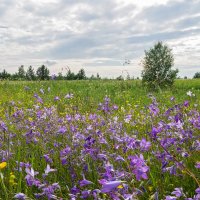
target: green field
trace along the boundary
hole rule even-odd
[[[145,104],[148,100],[148,91],[142,87],[140,80],[126,81],[106,80],[95,80],[91,81],[89,80],[85,81],[48,81],[40,82],[14,81],[10,82],[4,81],[0,82],[0,90],[1,94],[0,99],[1,103],[9,102],[11,100],[17,101],[21,101],[26,104],[30,106],[32,98],[35,93],[39,93],[39,90],[42,88],[47,91],[48,87],[50,87],[51,93],[45,92],[49,95],[44,95],[45,100],[51,100],[55,96],[63,96],[70,92],[75,93],[78,98],[81,102],[83,100],[90,103],[97,103],[103,99],[107,95],[112,98],[113,101],[121,105],[126,105],[126,101],[133,102],[140,101],[139,105],[140,104]],[[165,90],[161,92],[155,94],[155,96],[162,99],[162,101],[168,100],[167,98],[172,96],[176,97],[178,101],[184,100],[187,97],[186,92],[190,90],[195,92],[198,98],[200,87],[200,79],[192,79],[190,80],[176,80],[175,85],[172,89]],[[31,89],[26,91],[24,87],[28,87]],[[25,100],[29,97],[29,101]]]
[[[200,187],[200,170],[198,166],[200,160],[200,79],[194,80],[176,80],[173,88],[157,92],[150,92],[143,87],[140,80],[123,81],[111,80],[57,81],[32,82],[14,81],[0,81],[0,174],[0,200],[15,199],[23,199],[27,197],[31,199],[125,199],[174,199],[184,199],[189,198],[198,199],[198,191],[194,192]],[[180,194],[180,198],[176,194],[177,190]],[[187,95],[190,90],[192,95]],[[33,170],[39,172],[34,174]],[[49,172],[47,166],[50,166]]]

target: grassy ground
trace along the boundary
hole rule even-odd
[[[0,101],[2,103],[8,102],[12,100],[17,101],[21,101],[28,105],[31,103],[32,98],[35,93],[40,93],[39,90],[43,88],[46,92],[49,86],[51,93],[45,92],[49,95],[43,96],[43,97],[50,100],[56,96],[63,96],[70,92],[76,94],[80,100],[85,102],[87,106],[87,104],[99,102],[107,95],[112,98],[113,101],[118,104],[126,104],[126,102],[139,102],[143,104],[147,103],[149,98],[147,97],[148,91],[143,88],[140,80],[128,81],[105,81],[99,80],[91,81],[89,80],[85,81],[58,81],[36,82],[0,82],[0,94],[1,92]],[[175,85],[172,89],[166,90],[158,93],[154,93],[155,96],[162,99],[163,102],[173,95],[178,101],[185,100],[187,97],[186,92],[190,90],[194,92],[199,98],[200,88],[200,80],[196,79],[197,80],[176,80]],[[28,86],[28,90],[24,89]],[[25,100],[29,99],[29,101]]]
[[[110,176],[115,180],[121,171],[126,174],[120,179],[128,184],[128,193],[134,193],[138,199],[154,199],[157,194],[159,199],[163,199],[177,188],[183,188],[185,197],[193,197],[198,184],[194,177],[200,178],[199,170],[194,167],[200,159],[198,148],[190,150],[199,139],[198,119],[200,110],[200,80],[177,80],[173,88],[155,93],[149,93],[141,84],[141,80],[127,81],[98,80],[88,81],[58,81],[36,82],[0,82],[0,144],[2,149],[0,153],[0,163],[6,161],[7,165],[4,169],[0,169],[2,175],[0,187],[0,199],[11,199],[20,191],[35,200],[34,193],[42,192],[36,185],[30,186],[25,181],[27,172],[17,170],[16,162],[29,162],[34,169],[39,172],[38,179],[41,183],[59,183],[60,189],[54,193],[58,198],[69,199],[69,192],[66,185],[71,189],[75,184],[80,190],[80,195],[76,194],[78,200],[85,190],[101,189],[102,185],[98,181],[103,178],[109,180],[102,175],[107,165],[105,159],[99,160],[88,154],[81,154],[85,148],[85,141],[79,138],[84,136],[88,139],[88,134],[98,142],[92,148],[97,148],[100,155],[104,154],[114,169]],[[148,177],[137,180],[134,167],[130,162],[130,156],[135,156],[143,154],[146,164],[149,168],[147,173]],[[51,168],[55,168],[58,172],[48,174],[48,179],[44,180],[42,174],[48,162],[42,158],[48,153],[52,158]],[[117,199],[113,194],[124,200],[126,192],[117,188],[110,193],[99,194],[102,199]],[[60,154],[67,144],[73,151],[67,166],[61,164]],[[170,124],[171,130],[164,129],[158,134],[158,138],[153,138],[149,135],[154,127],[158,128],[163,123]],[[110,111],[104,110],[107,104],[104,100],[105,96],[109,96],[111,105],[117,105],[119,109]],[[122,141],[126,137],[131,138],[138,143],[134,149],[124,150],[130,144]],[[82,188],[79,184],[83,174],[94,184]],[[151,143],[150,149],[142,150],[140,144],[144,138]],[[82,116],[84,120],[67,121],[65,116],[74,118],[77,114]],[[125,159],[124,163],[117,163],[111,155],[116,156],[120,155]],[[163,139],[171,141],[171,137],[174,142],[165,149],[160,145],[164,145]],[[61,127],[67,128],[67,134],[61,135],[56,134]],[[102,133],[101,138],[91,135],[94,128]],[[169,174],[168,168],[173,166],[178,169],[175,175]],[[46,115],[52,106],[52,115],[44,119],[40,117],[41,113]],[[34,127],[35,134],[33,138],[27,132]],[[92,121],[89,115],[96,113],[98,117]],[[102,137],[109,143],[110,148],[101,142]],[[10,173],[14,173],[15,179],[11,184]],[[73,185],[72,176],[72,171],[77,174]],[[79,130],[83,136],[74,139],[74,134],[78,135]],[[173,110],[167,117],[165,113],[169,108]],[[74,94],[73,98],[64,98],[68,94]],[[183,162],[186,168],[180,167],[178,162]],[[164,160],[158,157],[156,152],[162,154]],[[188,91],[192,92],[195,96],[187,96]],[[192,130],[193,136],[186,135]],[[84,199],[95,199],[91,196]],[[45,195],[40,199],[48,199]],[[103,103],[97,111],[100,102]],[[194,126],[189,121],[195,121]],[[7,126],[8,130],[5,129],[3,123]],[[177,117],[181,119],[174,122]],[[78,131],[74,132],[74,126]],[[190,155],[184,157],[185,153]],[[84,169],[87,163],[87,170]],[[157,99],[155,103],[153,97]],[[103,124],[99,123],[103,119]],[[116,116],[118,121],[116,125]]]

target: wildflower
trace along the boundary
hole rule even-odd
[[[5,123],[1,121],[0,122],[0,132],[2,130],[4,132],[8,131],[8,129]]]
[[[60,100],[60,99],[57,95],[54,99],[54,101],[56,101]]]
[[[175,195],[177,197],[181,197],[183,194],[183,189],[181,188],[175,188],[175,189],[171,194]]]
[[[118,106],[117,105],[113,105],[113,110],[118,110]]]
[[[37,96],[36,98],[37,102],[43,104],[43,99],[41,97]]]
[[[9,181],[10,185],[16,185],[18,183],[15,183],[15,178],[16,178],[14,174],[11,172],[10,174]]]
[[[88,180],[84,179],[80,181],[80,187],[83,187],[87,185],[93,184],[94,183]]]
[[[55,169],[50,168],[50,165],[48,163],[47,166],[45,170],[45,174],[47,175],[48,173],[58,171]]]
[[[156,116],[159,112],[160,111],[158,107],[156,105],[152,104],[149,106],[149,108],[151,115]]]
[[[156,139],[154,138],[157,138],[157,134],[161,132],[161,128],[153,127],[151,133],[149,134],[153,137],[152,138]]]
[[[35,195],[39,196],[37,197],[45,196],[49,199],[53,199],[57,200],[58,199],[56,195],[53,194],[57,191],[55,190],[60,190],[60,187],[58,183],[52,183],[54,184],[50,185],[43,187],[42,190],[44,192]]]
[[[40,92],[42,94],[44,94],[44,91],[41,87]]]
[[[125,161],[124,158],[119,155],[118,155],[115,160],[117,161],[121,161],[124,162]]]
[[[199,200],[200,198],[200,188],[198,188],[195,190],[196,194],[194,197],[194,200]]]
[[[107,160],[107,155],[103,154],[98,154],[97,156],[98,158],[103,160]]]
[[[74,195],[78,194],[79,192],[80,194],[80,189],[75,186],[71,188],[70,192]]]
[[[15,195],[14,198],[21,200],[23,200],[27,199],[27,196],[23,193],[19,193]]]
[[[62,157],[60,158],[62,165],[66,165],[67,163],[67,158],[66,157]]]
[[[88,198],[91,192],[91,190],[85,190],[81,192],[81,198],[86,199]]]
[[[200,169],[200,162],[197,162],[195,166],[197,169]]]
[[[62,150],[60,152],[60,156],[63,157],[69,155],[71,151],[71,148],[68,146],[67,146]]]
[[[33,170],[35,169],[31,168],[32,169],[26,168],[25,170],[27,174],[25,178],[27,182],[28,187],[29,186],[36,185],[39,183],[35,178],[36,175],[40,173],[37,172]]]
[[[124,121],[126,122],[124,123],[129,123],[131,121],[132,117],[132,115],[130,114],[128,115],[126,115]]]
[[[141,180],[141,178],[145,179],[149,178],[147,176],[147,172],[149,171],[149,167],[146,164],[142,154],[139,155],[141,156],[129,156],[130,162],[130,164],[133,170],[133,172],[135,175],[137,180]]]
[[[67,94],[65,97],[66,99],[70,99],[73,98],[74,95],[71,93]]]
[[[189,105],[189,101],[185,101],[183,105],[186,107],[190,106]]]
[[[98,199],[98,195],[102,192],[98,189],[96,189],[92,191],[92,194],[95,200],[97,200]]]
[[[170,99],[172,101],[176,100],[174,99],[176,98],[172,96]]]
[[[143,138],[140,142],[140,147],[142,151],[148,151],[151,145],[151,143],[145,140],[147,139]]]
[[[190,91],[189,90],[186,94],[189,96],[192,96],[192,92]]]
[[[194,96],[196,95],[194,94],[190,91],[189,90],[186,94],[191,97]]]
[[[66,133],[67,130],[66,127],[62,126],[64,127],[60,127],[58,131],[59,134],[63,134]]]
[[[198,188],[194,191],[198,194],[200,194],[200,188]]]
[[[7,163],[6,162],[2,162],[1,164],[0,162],[0,170],[5,168],[7,165]]]
[[[166,196],[165,200],[176,200],[177,198],[178,197],[172,196]]]
[[[123,184],[122,183],[125,181],[108,181],[110,182],[103,183],[103,186],[101,190],[102,193],[108,193],[114,190],[119,187],[120,188],[119,186]]]
[[[44,158],[47,163],[53,163],[53,161],[50,157],[49,154],[47,154],[43,155]]]

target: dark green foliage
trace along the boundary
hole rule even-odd
[[[96,77],[92,74],[93,75],[89,78],[92,80],[100,80],[101,78],[98,72],[96,76]]]
[[[128,73],[126,79],[129,80],[131,80],[131,78],[129,74]]]
[[[34,70],[32,66],[29,66],[29,67],[26,73],[26,79],[29,80],[36,80],[36,76]]]
[[[10,79],[11,75],[12,74],[9,74],[4,68],[3,72],[0,73],[0,79]]]
[[[23,80],[25,80],[25,77],[26,73],[24,69],[24,67],[22,64],[18,69],[18,79]]]
[[[96,77],[92,74],[93,75],[89,78],[92,80],[95,80]]]
[[[37,75],[39,80],[49,80],[49,72],[48,68],[43,65],[42,66],[38,68],[36,73]]]
[[[97,79],[101,79],[101,78],[98,72],[97,74]]]
[[[17,71],[16,73],[12,74],[10,74],[10,80],[22,80],[20,79],[19,78]]]
[[[82,69],[84,68],[80,69],[76,76],[77,81],[78,80],[82,80],[86,79],[86,75],[84,69]]]
[[[148,87],[152,89],[165,88],[173,85],[174,81],[177,76],[178,70],[172,70],[173,64],[174,64],[174,60],[173,55],[170,48],[166,45],[165,46],[162,42],[158,42],[149,51],[145,51],[145,56],[142,63],[143,63],[144,70],[142,72],[142,79],[143,83],[147,85]]]
[[[66,80],[75,80],[76,79],[76,75],[72,72],[70,71],[72,70],[68,70],[67,74],[66,75]]]
[[[30,65],[26,72],[23,65],[22,65],[18,68],[18,72],[17,72],[13,74],[9,74],[5,69],[1,72],[0,73],[0,80],[7,80],[5,79],[12,80],[26,80],[30,81],[39,80],[49,80],[50,78],[50,73],[48,68],[44,65],[43,65],[36,70],[36,74],[33,67],[31,66]],[[80,69],[78,73],[76,74],[70,70],[69,69],[67,73],[65,76],[61,73],[63,72],[59,72],[57,76],[55,74],[55,80],[83,80],[88,79],[84,70],[85,69]],[[101,79],[98,73],[97,72],[97,77],[94,78],[96,79]]]
[[[121,75],[116,78],[118,80],[124,80],[123,76]]]
[[[200,72],[196,72],[193,78],[196,79],[196,78],[200,78]]]
[[[63,80],[64,78],[62,74],[62,72],[59,72],[57,77],[56,80]]]

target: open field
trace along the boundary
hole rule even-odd
[[[141,86],[140,80],[128,81],[105,80],[88,81],[58,81],[36,82],[0,82],[0,193],[0,199],[4,200],[16,198],[24,200],[26,196],[32,199],[123,199],[129,200],[134,199],[200,199],[200,80],[177,80],[173,89],[151,94]]]

